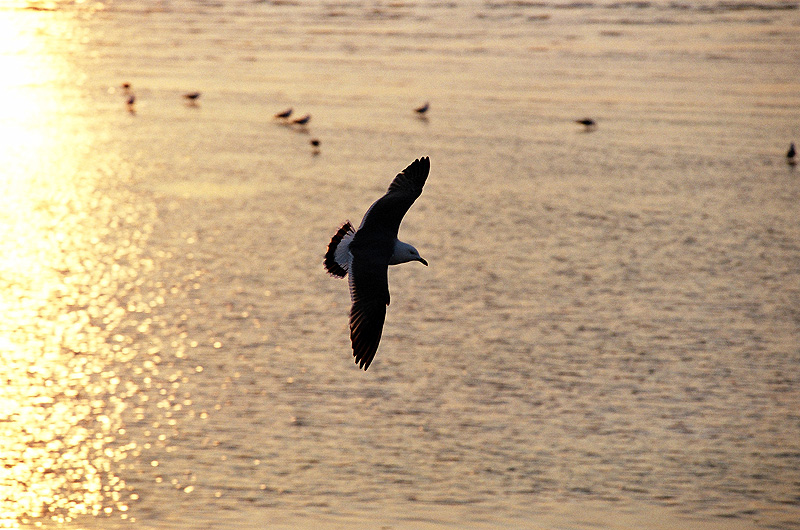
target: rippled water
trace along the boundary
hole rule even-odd
[[[129,528],[800,528],[800,176],[784,159],[790,141],[800,141],[800,6],[795,2],[481,2],[19,1],[0,5],[0,308],[0,440],[0,527]],[[390,275],[392,301],[379,354],[366,374],[353,365],[348,339],[346,283],[326,276],[320,263],[329,238],[345,218],[356,222],[397,172],[422,154],[432,157],[431,177],[400,231],[431,264],[394,267]],[[284,125],[271,117],[288,106],[313,116],[307,129]],[[574,119],[595,117],[598,129],[587,133]],[[412,109],[430,100],[429,118],[420,120]],[[186,105],[181,94],[202,91],[198,105]],[[128,109],[125,81],[137,98]]]

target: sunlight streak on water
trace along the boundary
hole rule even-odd
[[[149,230],[132,207],[120,207],[112,193],[98,191],[100,184],[115,177],[104,163],[92,160],[94,139],[76,117],[61,111],[64,96],[56,91],[57,81],[75,75],[58,53],[51,53],[37,37],[40,32],[69,31],[64,21],[50,14],[10,12],[0,20],[0,69],[4,72],[0,84],[0,163],[4,168],[0,185],[0,315],[0,435],[3,465],[0,469],[0,527],[12,527],[28,518],[46,517],[63,523],[81,514],[126,513],[125,483],[114,472],[135,444],[117,443],[117,436],[124,432],[119,418],[128,398],[137,391],[136,385],[121,378],[114,365],[136,355],[117,330],[131,309],[121,305],[119,295],[135,288],[139,271],[147,269],[149,263],[138,256],[140,244]]]

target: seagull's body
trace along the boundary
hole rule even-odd
[[[326,252],[324,263],[326,269],[332,276],[341,277],[348,275],[352,304],[350,315],[350,333],[355,361],[364,371],[368,368],[374,357],[379,344],[390,298],[388,286],[388,266],[417,260],[427,266],[427,263],[413,246],[398,240],[397,235],[402,218],[421,193],[429,173],[430,163],[426,156],[412,163],[392,181],[386,194],[371,205],[357,230],[348,222],[344,223],[333,237]]]
[[[790,165],[794,165],[797,163],[795,158],[796,154],[795,144],[792,141],[786,155],[787,159],[787,161]]]

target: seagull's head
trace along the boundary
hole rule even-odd
[[[413,246],[398,240],[395,244],[394,251],[390,259],[389,264],[391,265],[404,263],[412,261],[418,261],[428,267],[428,264],[426,260],[420,256],[419,252]]]

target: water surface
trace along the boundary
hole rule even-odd
[[[0,419],[4,466],[0,475],[0,517],[4,527],[121,528],[676,528],[800,528],[800,178],[783,157],[790,141],[800,141],[799,4],[766,2],[196,2],[119,0],[93,3],[17,2],[2,9],[0,105],[2,176],[0,287],[2,305]],[[321,263],[327,241],[343,220],[357,221],[399,170],[421,155],[431,156],[431,177],[400,231],[431,264],[392,268],[392,299],[380,351],[366,374],[353,365],[348,339],[346,283],[326,276]],[[307,128],[283,125],[272,116],[288,107],[313,116]],[[598,129],[587,133],[574,119],[596,118]],[[418,119],[413,108],[431,101],[428,119]],[[203,92],[196,107],[181,99],[189,91]],[[125,82],[137,98],[129,110]]]

